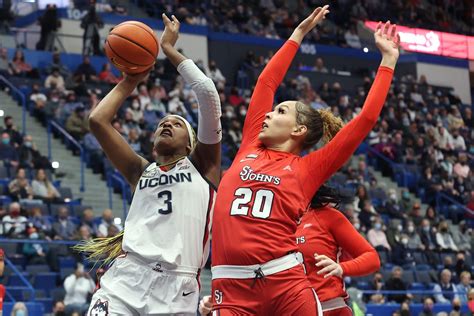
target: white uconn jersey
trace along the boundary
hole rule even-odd
[[[134,253],[149,262],[166,262],[175,267],[201,268],[206,262],[209,252],[209,236],[215,199],[215,190],[199,172],[187,157],[177,163],[175,167],[168,171],[161,170],[156,163],[150,164],[143,173],[136,187],[130,209],[126,219],[123,246],[124,251]]]

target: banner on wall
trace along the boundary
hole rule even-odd
[[[407,51],[431,54],[449,57],[474,60],[474,36],[468,36],[456,34],[416,28],[411,28],[397,25],[397,31],[399,32],[402,48]],[[375,31],[378,22],[370,21],[366,21],[365,26]]]

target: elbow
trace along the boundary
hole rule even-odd
[[[90,129],[93,133],[98,130],[103,123],[101,119],[93,112],[89,115],[88,121]]]

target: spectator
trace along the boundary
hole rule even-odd
[[[29,99],[34,104],[33,111],[33,115],[39,119],[40,121],[44,120],[44,109],[47,99],[46,95],[40,91],[40,87],[39,84],[35,83],[32,87],[32,92]]]
[[[133,128],[131,129],[130,129],[127,140],[132,149],[137,153],[143,154],[141,152],[141,145],[139,137],[139,133],[138,133],[137,129]]]
[[[67,207],[61,206],[58,210],[58,216],[57,221],[53,223],[53,234],[55,240],[71,240],[75,237],[76,226],[69,217],[69,212]]]
[[[140,104],[140,99],[136,97],[132,100],[131,106],[126,109],[125,120],[128,121],[132,120],[136,123],[139,123],[143,118],[144,114],[142,108]]]
[[[54,52],[52,56],[52,62],[48,68],[46,69],[48,74],[49,73],[53,73],[53,69],[58,69],[60,74],[63,78],[68,78],[72,74],[71,73],[67,66],[64,65],[61,61],[61,57],[59,53],[60,52]]]
[[[58,17],[56,4],[49,4],[46,6],[46,10],[42,17],[40,17],[38,22],[41,27],[40,37],[39,41],[36,45],[36,49],[39,50],[54,51],[54,44],[56,37],[57,30],[61,27],[61,21]]]
[[[8,215],[4,216],[2,220],[2,224],[3,234],[9,237],[14,238],[18,238],[24,235],[26,230],[27,218],[21,215],[20,216],[21,211],[20,204],[16,202],[12,202],[9,207],[9,211]]]
[[[453,143],[453,149],[459,151],[465,151],[466,149],[466,144],[464,139],[462,135],[460,135],[459,129],[454,129],[452,133]]]
[[[23,246],[23,251],[22,251],[25,256],[27,260],[28,264],[48,264],[53,271],[58,271],[57,258],[54,254],[54,252],[49,251],[47,244],[37,243],[24,243]],[[28,239],[35,240],[41,239],[39,235],[34,227],[28,229]]]
[[[20,162],[19,168],[33,169],[37,169],[41,168],[46,169],[51,169],[51,164],[49,160],[45,157],[41,155],[36,146],[33,140],[31,135],[25,135],[22,145],[19,147],[18,151]]]
[[[383,281],[383,277],[381,273],[380,272],[376,272],[373,277],[372,281],[369,284],[368,289],[372,291],[376,291],[379,292],[383,290],[383,285],[384,285]],[[367,301],[371,303],[378,304],[382,304],[385,302],[383,294],[379,293],[373,293],[375,294],[370,294],[368,298],[366,298]]]
[[[89,156],[89,162],[92,169],[94,173],[103,173],[103,157],[104,157],[102,149],[99,143],[93,134],[89,130],[84,137],[84,145],[86,149]]]
[[[5,129],[1,132],[4,133],[8,133],[8,134],[10,138],[10,144],[16,148],[22,144],[22,136],[20,132],[18,132],[18,128],[14,125],[13,118],[10,116],[5,116],[4,121]]]
[[[237,87],[233,86],[231,89],[228,100],[230,105],[235,106],[239,106],[243,104],[245,100],[240,95]]]
[[[104,63],[102,70],[99,74],[99,80],[104,82],[112,84],[117,84],[119,81],[120,83],[120,78],[116,77],[112,71],[111,66],[109,63]]]
[[[78,140],[82,140],[83,137],[88,131],[87,119],[85,113],[85,108],[81,106],[76,108],[74,112],[69,117],[66,121],[66,126],[65,124],[66,129],[74,138]]]
[[[2,141],[0,144],[0,160],[4,162],[5,166],[9,167],[10,166],[15,167],[19,166],[18,152],[17,151],[13,145],[11,145],[11,139],[9,134],[3,131],[2,136]]]
[[[0,75],[3,75],[8,77],[9,75],[13,74],[13,72],[10,61],[8,59],[8,53],[6,48],[0,48]]]
[[[450,270],[446,269],[444,269],[441,273],[440,283],[435,285],[433,289],[433,291],[438,294],[435,294],[434,296],[437,303],[439,303],[450,304],[454,298],[455,296],[454,292],[455,290],[455,285],[452,284],[451,281],[452,274]]]
[[[91,235],[95,237],[98,235],[98,227],[96,223],[94,221],[94,214],[92,209],[90,208],[86,208],[83,212],[82,220],[81,223],[81,227],[86,227]]]
[[[407,247],[412,250],[424,250],[424,246],[421,241],[420,237],[417,232],[413,221],[408,221],[407,224],[407,230],[408,242]]]
[[[324,73],[328,73],[328,69],[325,67],[324,62],[322,58],[318,57],[315,62],[315,66],[313,67],[313,71],[318,72]]]
[[[88,309],[89,305],[87,301],[88,295],[92,294],[95,288],[94,282],[93,281],[88,273],[84,271],[84,268],[82,264],[78,263],[75,272],[67,277],[64,281],[64,287],[66,294],[64,299],[65,309],[66,314],[70,314],[75,311],[79,312],[82,316]]]
[[[102,54],[100,46],[100,38],[99,29],[103,28],[104,24],[99,14],[96,13],[95,0],[91,5],[86,15],[82,18],[80,26],[84,29],[83,42],[83,55],[100,55]]]
[[[454,242],[452,237],[448,230],[448,223],[445,221],[441,221],[438,227],[438,231],[436,234],[436,239],[437,243],[441,249],[441,250],[452,251],[457,251],[458,249],[455,243]]]
[[[435,140],[439,147],[443,150],[451,150],[453,147],[453,141],[452,137],[446,129],[441,125],[439,125],[437,129],[435,131]]]
[[[147,85],[144,83],[140,83],[137,87],[139,103],[140,105],[140,110],[143,111],[143,110],[147,105],[151,103],[151,100],[150,95],[148,91]]]
[[[61,106],[60,112],[59,119],[62,124],[64,124],[69,116],[79,107],[84,107],[83,103],[77,100],[77,96],[76,96],[75,92],[71,91],[67,96],[67,99],[65,104]]]
[[[40,76],[39,75],[37,70],[32,68],[32,66],[25,61],[25,57],[23,51],[19,50],[16,50],[14,56],[12,60],[11,66],[13,71],[13,75],[18,76],[26,76],[32,78],[37,78]]]
[[[38,169],[35,178],[32,182],[33,195],[37,198],[42,200],[48,203],[60,203],[61,201],[60,197],[62,197],[58,191],[50,181],[47,176],[46,172],[42,169]]]
[[[91,234],[88,226],[84,225],[83,225],[81,226],[80,226],[77,233],[77,238],[75,239],[82,241],[91,241],[93,238]]]
[[[470,312],[473,313],[474,313],[474,289],[471,289],[468,294],[468,307]]]
[[[392,274],[390,278],[386,281],[385,286],[385,290],[392,291],[406,291],[408,288],[407,284],[401,279],[403,271],[402,267],[395,266],[392,270]],[[387,301],[394,301],[400,304],[406,300],[412,298],[412,294],[392,294],[387,296]]]
[[[399,242],[393,247],[392,256],[392,262],[398,265],[410,265],[414,266],[415,262],[414,253],[412,249],[408,248],[408,244],[409,240],[407,235],[403,233],[400,237],[400,242]]]
[[[417,316],[434,316],[435,314],[433,312],[434,303],[431,297],[426,297],[423,302],[423,311]]]
[[[469,272],[465,271],[460,274],[460,282],[456,287],[457,296],[462,304],[466,304],[468,301],[468,294],[471,290],[472,288],[470,282],[471,284],[471,275]]]
[[[467,155],[464,153],[460,153],[458,157],[458,162],[454,165],[453,169],[454,175],[465,179],[469,177],[470,173],[470,168],[468,162]]]
[[[215,61],[211,60],[209,63],[209,67],[206,72],[206,74],[215,84],[218,90],[219,89],[223,89],[225,88],[226,80],[221,71],[217,66]]]
[[[93,66],[90,64],[90,60],[89,56],[84,55],[83,58],[83,63],[79,65],[74,74],[75,81],[78,82],[89,82],[93,81],[94,82],[98,81],[97,73]]]
[[[352,48],[359,49],[362,47],[360,40],[360,39],[357,33],[356,27],[355,25],[351,25],[351,27],[345,32],[344,37],[345,40],[347,45]]]
[[[461,316],[461,307],[461,303],[460,299],[456,297],[456,298],[453,299],[452,304],[452,310],[449,315],[450,316]],[[462,315],[466,315],[464,314],[462,314]]]
[[[3,278],[4,273],[5,261],[5,257],[3,249],[0,248],[0,278]],[[2,284],[0,284],[0,311],[4,311],[3,310],[3,305],[4,299],[6,292],[5,286]]]
[[[52,310],[53,314],[52,316],[65,316],[65,306],[63,301],[59,300],[59,301],[54,302]]]
[[[40,236],[41,239],[45,239],[50,240],[51,238],[50,239],[52,232],[52,225],[49,219],[45,216],[43,216],[42,211],[40,207],[34,207],[31,212],[32,214],[30,220],[30,222],[32,225],[37,231]]]
[[[114,221],[114,219],[112,210],[108,209],[105,209],[103,212],[102,216],[102,220],[98,227],[98,237],[106,237],[108,233],[108,228],[110,225],[114,225],[113,219]]]
[[[50,75],[48,75],[44,83],[45,88],[50,89],[55,89],[62,93],[66,93],[65,82],[64,77],[61,75],[59,69],[55,67],[56,68],[52,68]]]
[[[45,106],[44,110],[46,119],[42,121],[43,125],[46,125],[47,119],[56,119],[59,117],[59,113],[58,109],[62,106],[61,105],[62,100],[60,99],[61,95],[59,91],[57,90],[52,90],[50,93],[49,98]]]
[[[28,316],[28,310],[26,306],[23,302],[16,302],[13,306],[13,307],[12,311],[10,315],[13,316]]]
[[[33,192],[26,175],[25,169],[19,167],[16,174],[16,178],[9,183],[8,187],[10,195],[15,201],[26,200],[32,200],[33,196]]]
[[[467,224],[466,226],[466,221],[462,220],[464,221],[460,221],[458,227],[459,229],[454,231],[453,235],[453,239],[459,250],[469,252],[471,252],[471,247],[472,247],[471,243],[473,239],[472,232],[472,228],[468,228]]]
[[[456,255],[456,264],[454,268],[456,273],[458,276],[462,274],[462,272],[470,272],[471,274],[471,267],[466,263],[465,258],[465,252],[461,251],[459,251]]]
[[[363,226],[367,229],[369,229],[372,225],[372,221],[375,216],[377,214],[374,210],[373,212],[373,207],[369,199],[363,202],[363,204],[362,209],[358,216],[359,219]]]
[[[388,242],[387,239],[385,232],[383,230],[382,220],[379,218],[377,218],[374,223],[373,228],[368,231],[367,236],[368,240],[372,246],[378,250],[382,250],[389,251],[391,250],[391,247]]]

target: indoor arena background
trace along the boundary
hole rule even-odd
[[[121,77],[103,55],[103,42],[112,26],[127,20],[139,20],[153,28],[159,38],[163,28],[161,13],[175,14],[182,23],[178,47],[213,79],[220,93],[223,117],[222,171],[229,167],[240,144],[242,126],[253,85],[264,65],[302,19],[323,2],[314,0],[190,1],[102,0],[95,4],[96,14],[91,14],[91,4],[85,0],[2,0],[0,10],[0,125],[2,141],[0,145],[0,246],[4,253],[5,266],[1,282],[6,288],[2,315],[22,315],[26,305],[28,315],[63,315],[66,278],[73,273],[94,281],[103,271],[70,249],[79,240],[116,235],[122,228],[132,194],[126,182],[106,158],[87,125],[87,114]],[[325,22],[308,35],[277,94],[276,101],[300,99],[316,108],[329,108],[348,122],[360,108],[373,80],[380,56],[373,43],[373,31],[378,20],[396,22],[401,38],[401,55],[390,92],[378,123],[354,156],[329,182],[349,200],[339,208],[359,231],[378,251],[382,264],[379,272],[365,277],[345,278],[346,290],[364,315],[469,315],[468,302],[474,303],[474,292],[467,294],[471,285],[474,214],[474,134],[473,105],[474,37],[472,1],[406,0],[390,1],[370,0],[354,1],[330,1],[330,13]],[[113,125],[138,153],[152,160],[151,139],[158,120],[168,113],[181,114],[197,127],[197,105],[189,87],[185,85],[172,64],[161,53],[150,77],[122,107]],[[47,195],[36,189],[43,172],[57,190]],[[202,295],[210,294],[210,265],[201,272]],[[375,229],[376,223],[382,223],[382,230]]]

